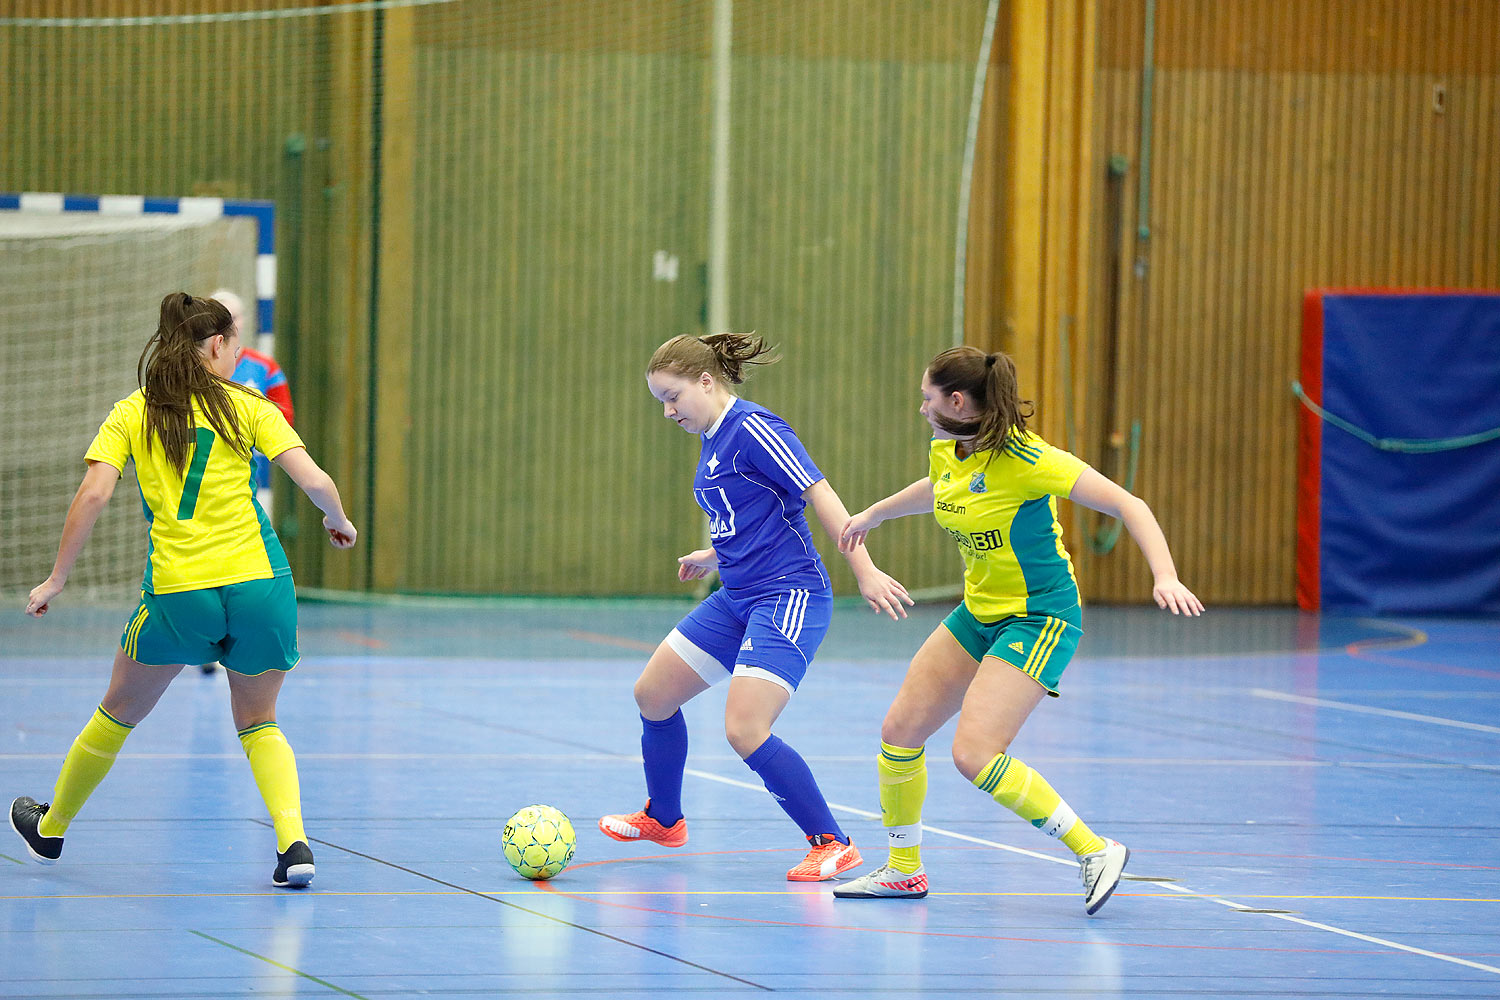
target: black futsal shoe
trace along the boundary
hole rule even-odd
[[[314,877],[315,870],[313,855],[308,845],[303,841],[299,840],[290,845],[286,851],[278,853],[278,863],[273,875],[273,884],[278,887],[306,887]]]
[[[39,824],[50,808],[50,804],[38,803],[29,796],[20,796],[12,802],[10,813],[10,825],[26,843],[28,852],[35,861],[44,865],[54,865],[60,857],[63,844],[63,837],[45,837],[39,834]]]

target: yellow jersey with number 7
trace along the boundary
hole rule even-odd
[[[147,442],[144,393],[140,389],[114,406],[85,455],[87,462],[105,462],[123,473],[127,463],[134,461],[149,534],[148,557],[142,588],[148,594],[169,594],[291,574],[290,566],[266,514],[255,499],[250,460],[217,436],[207,418],[194,400],[195,441],[181,472],[172,466],[159,439]],[[303,443],[274,403],[251,391],[230,385],[228,391],[246,441],[271,459]]]
[[[1072,562],[1062,542],[1062,529],[1056,518],[1056,496],[1068,496],[1087,463],[1029,433],[1012,435],[999,451],[973,453],[959,459],[954,440],[935,439],[931,442],[929,476],[933,485],[935,518],[958,542],[965,565],[964,604],[977,620],[990,623],[1012,615],[1043,614],[1062,615],[1080,604]]]

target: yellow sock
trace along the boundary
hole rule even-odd
[[[992,760],[973,781],[976,786],[988,793],[999,803],[1014,812],[1049,836],[1059,839],[1077,855],[1092,853],[1105,848],[1105,842],[1084,823],[1041,775],[1020,760],[1001,753]]]
[[[239,731],[239,737],[249,760],[253,774],[275,829],[278,852],[284,852],[295,841],[306,841],[300,806],[300,790],[294,755],[284,736],[275,722],[268,722]]]
[[[122,723],[112,717],[100,707],[76,738],[67,754],[55,785],[51,805],[38,827],[39,835],[47,837],[61,837],[77,813],[111,768],[118,753],[133,727]]]
[[[914,874],[920,866],[921,812],[927,789],[927,775],[924,748],[900,748],[882,742],[878,761],[879,795],[882,812],[882,823],[886,827],[890,846],[888,864],[904,874]]]

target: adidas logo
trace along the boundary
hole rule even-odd
[[[753,651],[753,647],[751,639],[747,637],[743,642],[740,648],[742,650],[748,650]]]
[[[944,472],[942,476],[940,481],[951,481],[951,476],[949,472]]]
[[[1009,648],[1018,653],[1024,653],[1024,648],[1022,642],[1018,641],[1009,644]]]

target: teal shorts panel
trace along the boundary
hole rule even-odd
[[[1062,616],[1036,614],[1010,616],[993,623],[982,622],[975,618],[965,605],[961,604],[944,619],[943,624],[966,651],[978,662],[986,656],[992,656],[1012,665],[1041,684],[1050,696],[1056,697],[1061,676],[1074,654],[1083,633],[1081,615],[1076,609]]]
[[[121,649],[132,659],[147,665],[166,665],[220,662],[225,668],[246,675],[293,668],[300,659],[297,643],[297,607],[292,576],[284,576],[162,595],[143,593],[139,606],[131,616],[121,637]]]

